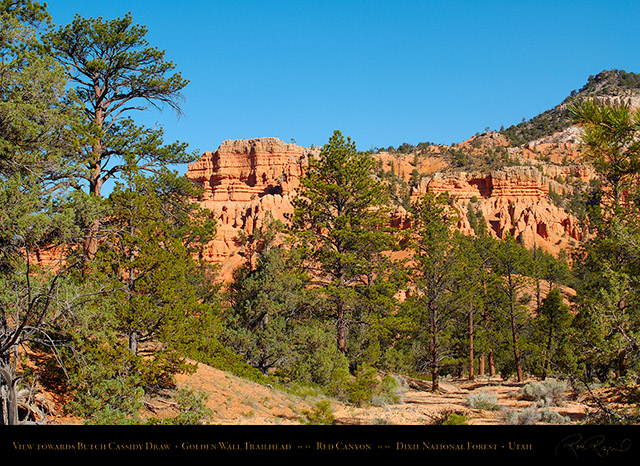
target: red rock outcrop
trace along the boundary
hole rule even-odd
[[[275,138],[260,138],[226,141],[215,151],[204,153],[200,159],[188,167],[187,176],[205,189],[200,204],[212,212],[217,221],[217,237],[208,247],[204,258],[221,265],[221,279],[229,278],[233,269],[244,260],[240,252],[239,238],[242,232],[250,234],[254,227],[261,226],[268,211],[276,219],[286,221],[286,216],[293,212],[292,198],[306,169],[310,150]],[[592,175],[588,169],[577,165],[565,166],[554,164],[513,166],[483,174],[449,172],[436,157],[434,164],[429,158],[428,174],[413,192],[414,197],[429,191],[437,193],[446,192],[455,197],[453,203],[460,213],[458,228],[465,233],[474,234],[467,216],[469,208],[482,213],[492,234],[501,239],[509,234],[519,238],[528,246],[535,245],[555,254],[563,248],[569,248],[583,237],[577,218],[552,203],[550,190],[559,193],[572,187],[560,182],[571,177],[586,182]],[[399,208],[390,220],[393,225],[402,228],[411,228],[406,211]],[[440,167],[445,171],[433,173]]]
[[[458,228],[468,234],[472,234],[473,230],[467,217],[467,209],[474,209],[482,214],[491,233],[500,239],[509,234],[521,239],[526,246],[536,245],[556,254],[562,247],[570,247],[582,238],[582,232],[577,219],[563,209],[553,204],[549,193],[551,189],[558,189],[558,183],[544,176],[537,167],[529,166],[515,166],[482,175],[463,173],[452,173],[436,174],[432,177],[423,181],[414,196],[428,191],[436,193],[447,192],[454,197],[453,203],[460,213]]]
[[[275,219],[285,221],[285,215],[292,213],[291,195],[299,185],[307,160],[309,150],[292,143],[285,143],[276,138],[259,138],[255,139],[231,140],[223,142],[215,152],[205,152],[200,159],[189,166],[186,176],[201,186],[203,190],[201,205],[210,210],[217,221],[217,238],[209,244],[205,254],[205,259],[222,265],[221,276],[229,278],[231,271],[244,260],[237,254],[239,250],[239,237],[241,232],[251,233],[254,227],[261,225],[267,212],[271,213]]]

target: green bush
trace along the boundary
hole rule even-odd
[[[397,403],[401,401],[404,395],[407,390],[407,386],[406,382],[402,379],[391,375],[388,375],[383,378],[381,385],[381,390],[380,395],[387,400],[384,404],[392,404]]]
[[[432,417],[434,425],[467,425],[466,418],[463,413],[449,409],[445,409],[438,413],[436,416]]]
[[[334,335],[330,328],[311,325],[300,325],[291,343],[292,350],[287,360],[277,372],[278,377],[289,382],[305,384],[315,384],[331,391],[337,385],[341,385],[348,374],[348,362],[344,354],[336,348]]]
[[[347,387],[348,402],[360,406],[370,403],[378,387],[377,372],[373,367],[368,366],[364,366],[358,370],[355,377],[348,382]]]
[[[85,424],[104,425],[128,425],[137,424],[141,422],[138,416],[143,404],[144,391],[133,377],[122,376],[113,378],[93,379],[90,384],[78,385],[73,392],[72,400],[67,406],[68,410],[74,415],[84,419]]]
[[[305,417],[300,420],[300,423],[314,425],[328,425],[332,424],[335,418],[331,408],[331,403],[327,399],[316,403],[311,410],[303,410],[303,414]]]
[[[452,413],[448,418],[443,424],[444,425],[467,425],[466,417],[464,415],[456,413]]]

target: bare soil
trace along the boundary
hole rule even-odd
[[[379,406],[357,407],[330,400],[335,424],[364,425],[417,425],[436,424],[453,413],[464,415],[468,425],[496,425],[505,423],[504,410],[520,411],[531,406],[533,402],[521,399],[518,395],[521,388],[529,382],[519,383],[505,381],[500,378],[479,377],[474,380],[448,380],[441,382],[439,393],[407,387],[398,403]],[[191,389],[205,393],[208,398],[207,407],[213,412],[207,423],[219,425],[298,425],[306,421],[305,411],[309,413],[320,399],[316,396],[296,396],[269,386],[265,386],[242,379],[200,363],[196,372],[188,376],[184,375],[177,378],[178,387]],[[563,416],[572,423],[577,423],[585,417],[590,408],[585,398],[577,399],[568,396],[560,405],[548,408]],[[470,408],[467,401],[468,396],[487,389],[497,396],[499,408],[494,410]],[[150,414],[157,417],[170,416],[172,411],[171,403],[158,399],[149,401]]]

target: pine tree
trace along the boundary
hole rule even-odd
[[[529,252],[512,237],[508,237],[496,243],[496,247],[492,252],[492,270],[500,279],[496,281],[496,291],[500,297],[499,303],[500,315],[509,330],[510,348],[512,359],[518,382],[524,381],[524,373],[522,356],[521,339],[524,327],[530,323],[527,314],[527,306],[529,298],[526,293],[527,289],[531,284],[531,276],[533,272],[533,265]]]
[[[433,392],[438,391],[443,352],[442,338],[452,322],[452,313],[457,306],[453,306],[455,282],[461,278],[460,259],[456,254],[458,241],[452,227],[452,214],[448,207],[448,197],[444,195],[436,196],[429,192],[413,206],[411,248],[413,252],[412,258],[411,283],[414,293],[410,300],[411,309],[410,314],[417,330],[416,339],[426,350],[427,365],[431,374]]]
[[[541,378],[546,378],[549,373],[551,364],[555,364],[557,368],[563,364],[558,364],[563,354],[566,357],[571,351],[567,344],[572,318],[568,305],[564,303],[562,295],[557,288],[553,288],[547,295],[542,302],[541,306],[537,310],[537,317],[536,321],[537,333],[541,338],[543,343],[543,353]]]
[[[76,413],[95,423],[135,423],[142,395],[159,389],[173,387],[173,375],[194,368],[185,360],[189,348],[204,346],[204,339],[215,338],[220,327],[211,327],[219,310],[209,297],[212,292],[207,267],[198,260],[200,250],[215,233],[210,217],[191,201],[196,194],[191,183],[173,173],[165,172],[152,177],[144,177],[135,168],[124,172],[123,182],[117,184],[105,203],[111,215],[104,221],[105,235],[85,273],[92,279],[78,281],[94,295],[83,301],[61,329],[68,339],[68,350],[63,353],[74,401],[72,407]]]
[[[205,216],[198,217],[199,209],[186,198],[189,193],[183,193],[181,201],[175,202],[168,198],[166,190],[167,183],[182,183],[182,179],[167,176],[148,178],[134,173],[126,175],[126,183],[117,184],[107,202],[111,216],[105,223],[109,233],[100,247],[95,266],[98,276],[93,279],[100,280],[101,275],[110,282],[114,291],[106,298],[112,301],[118,322],[118,330],[128,337],[131,354],[138,355],[138,345],[148,340],[165,339],[178,333],[187,315],[200,308],[196,291],[198,271],[197,251],[190,248],[205,245],[216,231]],[[181,208],[170,211],[171,206]]]
[[[295,199],[294,228],[315,286],[319,287],[330,303],[332,317],[336,322],[338,349],[343,353],[347,351],[348,331],[352,314],[362,300],[359,290],[366,285],[367,276],[380,280],[384,271],[375,267],[382,252],[391,248],[393,239],[388,230],[389,219],[385,208],[388,197],[388,189],[375,175],[376,164],[369,154],[357,151],[355,144],[350,138],[345,139],[339,131],[335,131],[329,141],[322,149],[317,157],[310,157],[307,176],[303,178],[299,196]]]
[[[64,68],[73,88],[82,104],[83,114],[82,126],[77,129],[78,147],[76,155],[84,170],[78,174],[85,180],[90,196],[100,197],[104,183],[117,177],[124,168],[134,162],[143,169],[152,171],[169,164],[190,162],[195,156],[186,153],[186,145],[179,143],[165,145],[162,141],[163,133],[161,128],[147,128],[135,124],[129,115],[133,111],[145,110],[149,105],[160,109],[164,104],[179,112],[180,91],[188,84],[179,73],[171,74],[176,65],[164,59],[165,52],[149,46],[145,38],[147,27],[134,25],[130,15],[112,20],[88,19],[76,15],[72,23],[45,34],[42,39],[50,53]],[[97,249],[99,218],[90,223],[85,240],[85,252],[89,257]]]
[[[613,376],[622,380],[632,367],[637,369],[640,353],[640,314],[637,309],[640,295],[637,277],[640,270],[640,230],[638,196],[638,176],[640,172],[640,145],[637,140],[640,130],[640,113],[626,104],[612,104],[587,101],[571,109],[574,122],[583,128],[587,159],[595,168],[600,178],[596,198],[601,201],[589,209],[586,223],[591,234],[573,257],[574,271],[578,281],[576,301],[577,314],[574,320],[574,336],[585,370],[587,383],[595,374],[603,381]]]
[[[625,199],[628,189],[635,189],[633,184],[637,181],[640,170],[640,141],[636,138],[640,128],[640,111],[634,110],[627,104],[612,105],[598,102],[593,99],[587,99],[570,107],[569,114],[574,123],[584,128],[582,139],[586,157],[604,180],[608,188],[604,193],[610,201],[608,204],[621,214],[620,207],[630,199]]]

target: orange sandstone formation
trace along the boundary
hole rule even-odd
[[[563,247],[570,247],[582,238],[581,229],[577,219],[563,209],[553,204],[549,195],[550,189],[558,189],[558,183],[544,176],[535,166],[515,166],[485,174],[452,173],[448,174],[437,174],[422,182],[415,195],[428,191],[436,193],[448,192],[452,196],[454,205],[460,213],[458,228],[471,235],[473,231],[467,217],[467,209],[474,209],[482,214],[486,221],[489,232],[499,238],[511,235],[522,240],[525,245],[532,247],[534,244],[552,253],[558,253]]]
[[[241,232],[251,233],[254,227],[260,227],[267,212],[271,212],[274,218],[284,221],[286,215],[294,212],[290,197],[298,186],[307,161],[309,150],[292,143],[285,143],[275,137],[224,141],[215,152],[205,152],[199,160],[190,165],[186,176],[204,188],[201,204],[212,212],[217,221],[217,237],[208,247],[205,255],[206,259],[222,265],[221,275],[229,278],[231,270],[243,261],[238,254],[240,245],[238,239]]]
[[[186,176],[204,188],[201,204],[212,212],[217,221],[217,238],[206,248],[205,259],[222,265],[221,279],[229,278],[233,269],[243,261],[239,240],[241,233],[251,234],[254,227],[260,227],[268,211],[276,219],[286,221],[286,216],[293,212],[292,198],[306,169],[310,150],[292,143],[284,143],[275,137],[225,141],[216,151],[203,153],[202,158],[189,166]],[[555,254],[563,248],[570,248],[583,237],[576,217],[553,204],[549,190],[559,193],[572,187],[559,182],[571,178],[587,182],[593,174],[587,168],[580,166],[564,166],[553,163],[538,167],[527,165],[509,167],[483,174],[458,172],[433,172],[440,169],[446,170],[441,161],[429,159],[427,175],[413,192],[413,198],[428,191],[438,193],[447,192],[454,197],[453,205],[461,212],[458,226],[464,233],[474,234],[466,214],[470,207],[483,214],[491,234],[501,239],[509,234],[521,239],[527,247],[535,245]],[[389,221],[398,228],[410,228],[410,219],[400,206]],[[496,138],[495,144],[503,142]]]

